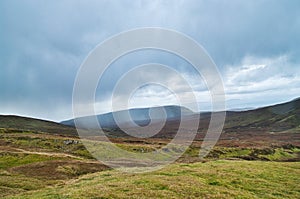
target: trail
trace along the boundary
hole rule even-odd
[[[43,155],[48,156],[54,157],[71,158],[84,161],[85,162],[95,163],[98,162],[99,164],[99,161],[95,160],[89,160],[82,157],[65,153],[49,152],[31,151],[25,150],[25,149],[10,147],[1,147],[0,145],[0,152],[18,153],[31,154]]]

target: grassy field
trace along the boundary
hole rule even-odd
[[[299,180],[300,172],[300,164],[297,162],[288,162],[234,161],[220,160],[204,163],[182,164],[174,164],[156,172],[141,174],[132,174],[122,173],[115,170],[106,171],[85,175],[75,180],[70,180],[52,187],[43,188],[36,191],[30,191],[10,198],[143,198],[147,197],[180,198],[274,198],[299,198],[300,194]]]
[[[140,174],[130,174],[111,169],[95,160],[84,147],[81,140],[75,137],[71,137],[27,131],[6,130],[0,131],[0,198],[145,198],[149,197],[180,198],[299,198],[300,194],[299,180],[300,172],[300,165],[299,158],[300,148],[291,144],[257,147],[225,147],[221,145],[216,146],[203,161],[198,156],[201,143],[196,141],[178,161],[158,171]],[[115,141],[120,148],[137,153],[143,153],[155,150],[169,141],[158,139],[143,141],[120,139]],[[99,152],[110,157],[109,151]],[[96,142],[102,147],[108,143]],[[89,141],[92,143],[97,141]]]

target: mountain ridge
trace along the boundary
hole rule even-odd
[[[246,111],[226,111],[227,115],[224,128],[224,132],[231,132],[255,131],[282,132],[290,131],[293,132],[300,132],[300,97],[287,102]],[[70,126],[60,123],[34,118],[11,115],[0,115],[0,128],[5,129],[17,129],[21,131],[28,131],[52,133],[56,134],[77,136],[77,132],[75,126]],[[201,121],[199,123],[199,132],[205,131],[210,120],[211,112],[200,114]],[[173,127],[177,125],[179,121],[177,117],[170,117],[166,125],[169,133],[177,130]],[[195,113],[193,112],[187,112],[191,114],[184,115],[185,117],[192,120]],[[142,122],[137,122],[138,125],[147,125],[149,121],[142,120]],[[141,108],[145,110],[150,108]]]
[[[136,125],[143,126],[147,125],[153,120],[160,120],[164,119],[163,114],[163,110],[166,115],[167,120],[176,119],[182,116],[186,116],[196,114],[189,109],[185,107],[174,105],[169,105],[167,106],[161,106],[141,108],[135,108],[126,110],[122,110],[114,112],[109,112],[104,114],[100,114],[96,116],[98,121],[101,125],[102,128],[114,128],[118,127],[118,125],[114,118],[117,118],[121,124],[129,123],[133,121]],[[91,129],[98,128],[98,124],[95,124],[93,121],[94,116],[85,116],[83,117],[75,118],[70,120],[62,121],[61,124],[72,126],[75,126],[75,119],[76,121],[76,126],[80,128]],[[132,121],[131,120],[132,117]]]

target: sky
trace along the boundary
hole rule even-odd
[[[279,0],[228,1],[222,0],[203,1],[199,0],[176,1],[114,0],[87,1],[71,0],[50,1],[42,0],[0,0],[0,114],[13,114],[58,121],[73,117],[72,110],[72,95],[75,78],[80,66],[91,50],[106,39],[118,33],[132,29],[146,27],[159,27],[175,30],[187,35],[202,45],[216,64],[223,80],[226,96],[226,105],[228,109],[259,107],[291,100],[300,96],[300,2],[296,0],[283,1]],[[112,90],[117,80],[127,71],[140,64],[154,62],[172,66],[186,78],[195,90],[202,111],[209,109],[209,103],[210,96],[199,75],[195,75],[190,65],[183,60],[169,53],[152,50],[145,50],[130,54],[113,63],[107,74],[100,82],[97,90],[95,106],[97,114],[111,111],[111,98]],[[176,98],[169,90],[158,85],[148,85],[141,88],[135,92],[130,100],[130,107],[142,107],[171,104],[177,104]],[[152,71],[150,75],[162,78],[178,86],[176,92],[184,92],[184,88],[180,87],[180,80],[171,74],[162,74],[158,71]],[[142,77],[150,74],[141,73]],[[124,92],[127,84],[123,84]]]

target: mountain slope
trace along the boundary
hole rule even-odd
[[[242,111],[226,111],[226,119],[224,129],[227,132],[240,130],[238,131],[249,131],[253,130],[262,131],[278,132],[287,131],[300,131],[300,98],[288,102],[252,110]],[[166,132],[171,133],[171,131],[176,131],[181,116],[185,117],[188,120],[193,120],[195,113],[183,107],[175,106],[166,106],[167,118],[167,122],[162,132]],[[116,128],[118,127],[113,117],[114,114],[125,123],[130,121],[123,110],[118,112],[105,114],[97,116],[98,120],[103,128]],[[149,108],[144,108],[140,109],[132,109],[128,111],[135,123],[142,126],[146,125],[150,122],[149,115]],[[201,114],[199,126],[200,131],[205,131],[209,123],[211,113],[207,112]],[[98,127],[90,123],[91,117],[78,118],[78,123],[81,128],[96,128]],[[165,118],[159,112],[152,114],[154,120],[159,120]],[[74,126],[74,120],[69,120],[67,121],[63,121],[62,124]]]
[[[225,127],[228,128],[232,128],[247,129],[252,128],[261,129],[265,129],[276,132],[290,130],[295,130],[300,129],[300,99],[296,99],[289,102],[266,107],[253,110],[238,112],[227,112],[226,124]]]
[[[300,133],[300,99],[296,99],[289,102],[257,109],[253,110],[236,112],[237,111],[228,111],[224,128],[224,132],[236,132],[240,133],[247,132],[283,132]],[[7,129],[13,129],[23,131],[44,132],[65,135],[77,135],[76,129],[74,127],[74,120],[70,120],[66,121],[61,124],[49,121],[31,118],[16,116],[4,115],[6,116],[0,116],[0,128]],[[160,136],[165,137],[170,137],[166,134],[172,134],[177,131],[180,116],[193,120],[193,112],[185,108],[177,106],[166,106],[166,111],[168,120],[165,126],[162,130]],[[146,125],[150,122],[149,117],[149,108],[144,108],[140,109],[133,109],[129,110],[132,117],[137,124],[142,126]],[[113,113],[106,113],[108,114],[99,115],[98,118],[104,128],[116,128],[117,126],[113,118]],[[199,132],[205,132],[210,120],[210,113],[201,113]],[[161,106],[160,110],[154,111],[151,114],[155,120],[159,120],[164,116],[161,112]],[[128,120],[124,114],[124,111],[120,111],[115,113],[120,116],[126,124]],[[84,118],[88,122],[91,117],[84,117],[82,121],[83,123],[83,127],[88,127],[89,123],[85,123]],[[120,135],[116,132],[117,135]]]
[[[107,113],[105,114],[97,115],[98,122],[100,123],[102,128],[114,128],[118,127],[114,117],[118,119],[122,124],[127,124],[132,126],[135,125],[131,123],[131,118],[137,125],[144,126],[150,123],[150,115],[153,120],[159,121],[165,118],[166,115],[167,120],[174,120],[178,119],[182,116],[186,116],[194,114],[192,111],[184,107],[176,106],[164,106],[162,107],[140,108],[138,108],[126,110],[119,111]],[[97,128],[99,127],[92,122],[93,116],[86,116],[88,117],[75,118],[78,127],[90,129]],[[75,126],[74,119],[70,119],[72,120],[63,121],[60,123],[71,126]],[[128,111],[130,116],[128,118]]]
[[[77,135],[76,129],[72,127],[61,124],[54,122],[37,119],[25,117],[10,115],[3,115],[1,116],[0,117],[0,128],[7,129],[13,129],[23,131],[44,132],[57,134],[66,135]]]

